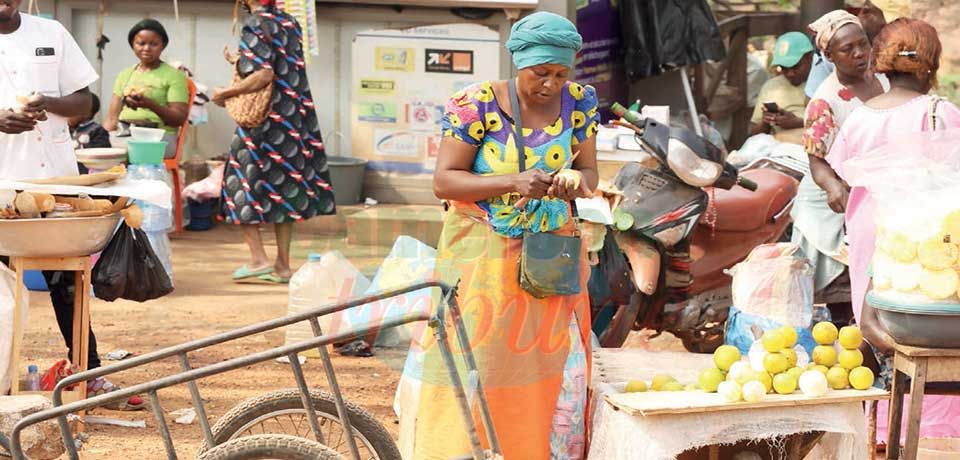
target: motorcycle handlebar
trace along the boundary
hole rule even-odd
[[[758,188],[758,184],[751,180],[740,175],[737,180],[738,185],[754,193]]]

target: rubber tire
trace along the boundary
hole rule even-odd
[[[724,343],[724,337],[723,333],[710,333],[695,329],[688,334],[678,335],[681,340],[683,345],[686,350],[692,353],[705,354],[711,354]],[[722,324],[721,329],[722,332]]]
[[[650,297],[640,293],[636,293],[631,297],[629,305],[620,305],[617,310],[607,329],[597,336],[602,348],[618,348],[622,347],[637,321],[637,318],[645,302],[650,302]]]
[[[218,420],[211,430],[213,435],[214,442],[218,445],[225,443],[239,430],[249,422],[275,411],[303,408],[299,389],[288,389],[268,393],[249,399],[236,406]],[[393,438],[383,425],[378,422],[375,417],[362,407],[348,401],[343,400],[351,423],[355,432],[359,432],[370,444],[380,460],[401,460],[400,452]],[[339,419],[333,395],[326,391],[311,389],[311,396],[315,411],[319,414],[323,413],[331,415],[335,420]],[[205,439],[197,453],[202,453],[209,449]]]
[[[197,460],[255,460],[266,459],[289,460],[343,460],[343,457],[327,447],[314,441],[289,435],[255,435],[236,439],[218,446],[200,455]]]

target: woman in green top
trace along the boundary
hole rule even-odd
[[[176,150],[179,127],[186,121],[189,114],[189,93],[186,74],[161,60],[161,54],[169,43],[169,38],[164,28],[157,20],[145,19],[133,26],[128,35],[128,41],[140,63],[121,71],[114,86],[109,112],[103,127],[112,132],[129,125],[159,128],[168,131],[163,140],[168,141],[166,157],[172,157]]]

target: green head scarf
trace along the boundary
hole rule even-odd
[[[527,16],[515,23],[511,30],[510,36],[506,43],[506,47],[512,55],[514,63],[518,69],[522,69],[543,64],[559,64],[573,68],[576,54],[582,47],[582,38],[576,29],[575,25],[565,18],[556,14],[545,12],[538,12]]]

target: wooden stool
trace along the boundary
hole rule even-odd
[[[11,368],[14,378],[11,388],[11,394],[21,393],[19,386],[22,373],[20,367],[20,352],[22,331],[24,326],[21,322],[21,310],[25,313],[28,309],[21,294],[24,289],[24,275],[26,270],[65,271],[73,271],[75,276],[75,288],[71,362],[82,371],[88,370],[88,358],[90,322],[89,305],[91,286],[91,256],[76,257],[47,258],[11,257],[11,267],[16,273],[14,328],[14,335]],[[86,393],[86,382],[77,385],[77,389],[69,392],[64,392],[64,403],[82,399]]]
[[[907,421],[907,433],[903,458],[907,460],[915,460],[917,457],[923,398],[925,393],[925,384],[934,382],[951,383],[960,382],[960,349],[938,349],[913,347],[899,344],[895,346],[894,373],[891,391],[887,448],[887,460],[900,459],[900,443],[903,406],[907,377],[911,377],[910,400],[910,411]]]

